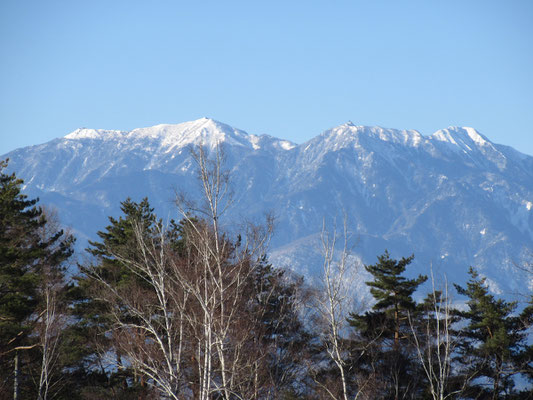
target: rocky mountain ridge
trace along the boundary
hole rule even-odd
[[[188,147],[201,144],[211,149],[220,142],[226,154],[226,165],[231,170],[235,195],[235,205],[227,220],[260,219],[265,211],[273,211],[277,220],[277,231],[272,243],[271,260],[312,278],[320,272],[319,235],[323,221],[330,227],[346,215],[354,244],[354,253],[367,263],[373,263],[376,255],[387,249],[396,257],[415,253],[413,273],[426,272],[430,266],[450,281],[464,283],[469,264],[478,267],[495,293],[512,294],[533,289],[533,279],[515,265],[532,261],[533,247],[533,158],[506,146],[495,144],[472,128],[449,127],[426,137],[416,131],[357,126],[350,122],[331,129],[300,145],[266,135],[252,135],[214,120],[204,119],[173,125],[168,124],[126,131],[81,129],[44,144],[18,149],[3,156],[11,158],[9,168],[25,180],[25,191],[59,210],[62,222],[73,227],[82,243],[105,227],[109,215],[118,216],[119,202],[130,196],[136,201],[147,195],[160,217],[167,218],[177,217],[172,202],[176,189],[194,194],[195,174]]]

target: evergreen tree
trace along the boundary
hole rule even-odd
[[[31,329],[28,325],[28,319],[37,305],[36,288],[38,280],[37,262],[43,255],[43,250],[40,245],[39,230],[45,223],[41,209],[36,207],[37,199],[29,200],[21,191],[22,180],[16,178],[15,174],[7,175],[3,171],[7,166],[7,161],[0,161],[0,316],[0,350],[2,354],[6,354],[23,343]]]
[[[46,306],[43,302],[43,294],[51,278],[56,282],[64,277],[63,264],[72,254],[74,238],[60,230],[51,230],[46,217],[41,208],[36,206],[38,199],[29,199],[26,195],[21,193],[22,180],[17,178],[15,174],[6,174],[4,171],[7,166],[7,161],[0,161],[0,372],[0,391],[7,391],[17,396],[23,392],[35,394],[36,390],[30,377],[31,352],[39,354],[39,338],[32,334],[42,317],[42,312]]]
[[[125,365],[121,368],[109,368],[102,358],[102,354],[112,355],[114,351],[114,336],[109,334],[113,321],[108,309],[109,304],[98,297],[99,288],[93,277],[96,273],[105,282],[113,287],[125,290],[133,284],[142,283],[142,279],[132,273],[115,255],[138,261],[142,256],[137,245],[134,229],[141,229],[143,235],[148,239],[154,232],[155,225],[159,223],[146,197],[139,204],[129,198],[121,203],[122,216],[117,219],[109,216],[109,224],[104,231],[97,232],[100,241],[89,241],[88,253],[94,257],[92,265],[80,265],[81,274],[75,277],[75,284],[70,287],[69,295],[73,305],[72,312],[77,321],[68,330],[69,346],[71,350],[70,369],[71,380],[76,381],[77,395],[84,397],[100,397],[129,398],[135,394],[139,396],[149,396],[149,392],[139,377]],[[120,353],[115,353],[116,365],[124,365]]]
[[[359,339],[354,341],[353,356],[355,360],[352,367],[373,390],[373,397],[386,399],[417,398],[420,387],[421,374],[413,352],[410,346],[411,328],[409,322],[409,315],[414,316],[417,308],[412,296],[420,284],[427,280],[426,276],[419,276],[415,279],[408,279],[403,276],[407,266],[413,261],[413,256],[399,260],[391,259],[387,250],[383,255],[379,256],[377,264],[365,266],[366,270],[372,274],[374,280],[367,283],[376,302],[372,309],[361,315],[351,314],[349,318],[350,325],[355,328]]]
[[[480,277],[474,269],[470,268],[469,273],[471,277],[465,288],[455,285],[459,294],[466,296],[468,309],[464,311],[457,311],[457,315],[465,321],[466,326],[463,330],[463,339],[459,344],[457,362],[462,365],[461,370],[469,383],[465,393],[468,398],[487,399],[518,398],[514,386],[514,378],[518,373],[530,374],[533,365],[530,357],[531,353],[526,344],[527,330],[532,321],[531,307],[527,307],[520,315],[515,315],[516,303],[494,298],[489,292],[485,279]]]
[[[150,205],[148,199],[144,198],[140,203],[136,203],[129,198],[120,204],[123,215],[118,220],[109,216],[110,225],[107,226],[105,231],[100,231],[96,234],[100,237],[100,241],[89,241],[89,247],[87,250],[91,255],[102,258],[102,269],[110,270],[117,269],[121,269],[120,261],[116,260],[112,253],[120,254],[124,257],[132,257],[137,258],[140,256],[137,250],[135,239],[134,229],[139,229],[147,236],[154,232],[155,223],[158,223],[157,218],[154,213],[154,209]]]

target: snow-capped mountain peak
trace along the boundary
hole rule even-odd
[[[159,146],[168,150],[174,148],[200,144],[213,149],[217,144],[225,143],[238,146],[253,147],[251,136],[245,132],[231,127],[215,120],[208,118],[202,118],[193,121],[177,124],[161,124],[149,127],[135,129],[128,131],[93,129],[81,128],[65,136],[64,139],[71,140],[104,140],[136,142],[149,140],[157,142]]]
[[[445,142],[459,147],[464,150],[473,150],[474,147],[487,146],[491,146],[492,142],[473,128],[469,127],[455,127],[453,126],[446,129],[440,130],[429,137],[441,142]]]
[[[240,146],[251,147],[250,138],[246,132],[239,130],[209,118],[202,118],[197,120],[178,124],[163,124],[145,128],[141,128],[131,131],[129,135],[133,138],[145,138],[156,139],[160,141],[162,147],[169,148],[184,147],[193,144],[197,145],[201,144],[210,148],[214,148],[218,144],[225,143]]]
[[[426,140],[417,130],[401,130],[385,128],[377,126],[372,126],[356,125],[350,121],[333,128],[325,132],[316,139],[319,138],[329,144],[328,147],[335,148],[350,146],[360,147],[361,146],[371,148],[375,150],[383,149],[391,144],[395,144],[410,147],[417,147]]]
[[[62,138],[41,145],[19,149],[4,156],[10,158],[9,168],[26,181],[28,195],[41,198],[42,203],[58,208],[64,223],[72,226],[81,238],[92,238],[107,222],[107,216],[118,216],[120,202],[129,196],[137,201],[147,195],[162,217],[176,217],[171,206],[175,188],[194,194],[194,164],[186,147],[198,144],[213,148],[218,144],[223,144],[234,185],[236,210],[227,217],[239,222],[244,217],[254,221],[263,217],[265,211],[276,211],[278,230],[272,242],[272,261],[280,265],[284,263],[300,272],[314,274],[319,268],[309,250],[321,246],[302,247],[302,240],[317,237],[325,219],[333,220],[345,212],[358,243],[356,251],[366,263],[371,262],[386,248],[396,257],[416,253],[416,273],[427,273],[429,264],[447,273],[454,282],[464,283],[469,264],[478,267],[483,275],[497,282],[501,291],[520,291],[533,285],[533,280],[513,268],[514,263],[533,253],[533,158],[505,146],[495,144],[474,129],[466,127],[449,127],[426,137],[414,130],[400,130],[343,123],[300,145],[266,135],[253,135],[209,118],[177,124],[164,124],[124,131],[93,129],[79,129]]]
[[[471,158],[473,162],[480,165],[484,165],[488,162],[500,170],[504,170],[508,164],[508,160],[505,154],[501,151],[501,147],[494,145],[490,140],[473,128],[469,127],[449,127],[449,128],[438,131],[428,138],[436,144],[440,144],[440,147],[457,154],[466,154]]]

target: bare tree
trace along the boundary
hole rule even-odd
[[[54,370],[59,356],[58,350],[62,332],[66,325],[66,320],[65,316],[62,312],[58,297],[58,293],[60,289],[58,283],[49,282],[42,292],[43,310],[40,316],[40,320],[37,325],[37,332],[39,339],[39,343],[41,350],[41,361],[38,388],[38,400],[47,400],[53,380],[54,372],[59,372]]]
[[[94,271],[92,276],[102,287],[98,293],[109,306],[108,310],[113,319],[111,335],[115,338],[113,342],[117,352],[122,356],[117,359],[117,368],[126,368],[119,358],[124,357],[134,370],[146,377],[167,397],[176,399],[182,383],[181,361],[183,338],[183,309],[188,298],[184,292],[180,293],[173,287],[170,272],[171,262],[162,225],[157,226],[153,236],[148,237],[137,221],[132,221],[136,244],[140,257],[135,258],[116,253],[111,253],[136,278],[126,286],[120,286]]]
[[[131,277],[125,286],[96,269],[87,272],[97,284],[96,296],[106,304],[113,321],[111,328],[107,335],[114,337],[115,351],[120,357],[112,356],[110,362],[124,358],[125,362],[115,362],[116,369],[131,367],[146,378],[165,398],[178,399],[191,398],[205,400],[218,396],[225,399],[256,399],[264,395],[266,347],[261,341],[262,327],[258,320],[262,310],[252,310],[254,274],[263,256],[272,228],[271,220],[263,227],[249,225],[243,239],[232,241],[221,227],[221,218],[230,204],[228,174],[222,170],[222,156],[219,148],[210,157],[202,147],[191,152],[198,168],[203,204],[197,206],[180,195],[176,202],[182,218],[179,245],[172,239],[168,229],[158,222],[147,233],[145,224],[131,220],[136,252],[108,249],[108,254],[120,263]]]
[[[322,227],[321,238],[323,261],[322,286],[316,300],[316,309],[319,320],[324,328],[323,333],[323,343],[327,355],[337,370],[340,378],[340,396],[326,384],[315,379],[316,382],[329,397],[336,400],[340,398],[346,400],[350,398],[348,370],[346,363],[348,350],[346,342],[346,318],[351,311],[353,313],[352,284],[360,267],[358,263],[351,261],[348,245],[349,239],[346,217],[343,222],[343,229],[341,239],[343,241],[341,249],[338,253],[339,236],[335,226],[332,233],[328,232],[324,222]],[[358,398],[357,394],[352,398]]]
[[[448,286],[446,281],[443,291],[438,291],[435,287],[435,282],[432,270],[431,273],[432,291],[428,297],[428,301],[423,305],[427,307],[426,312],[427,316],[422,327],[422,332],[418,329],[411,313],[408,313],[409,321],[418,359],[428,380],[431,397],[435,400],[444,400],[448,398],[457,396],[458,392],[450,392],[448,386],[451,373],[451,359],[454,348],[455,340],[451,332],[451,326],[453,322],[451,311],[451,302],[448,292]]]
[[[419,362],[423,369],[429,385],[429,392],[434,400],[443,400],[457,397],[464,392],[469,382],[476,377],[476,372],[461,376],[461,382],[453,374],[453,358],[454,352],[461,340],[461,330],[453,327],[456,321],[452,300],[449,294],[447,278],[445,278],[442,290],[436,289],[433,270],[431,270],[432,291],[422,306],[425,317],[420,321],[414,321],[412,314],[408,314],[414,345]]]
[[[41,351],[40,370],[38,384],[38,400],[48,400],[51,387],[60,385],[62,372],[58,369],[59,349],[63,331],[67,325],[64,303],[60,300],[61,292],[65,285],[65,267],[61,259],[70,258],[71,251],[66,252],[60,247],[73,243],[73,236],[67,230],[64,234],[64,240],[53,245],[42,263],[40,270],[41,278],[38,290],[42,302],[35,323],[35,332],[38,338],[38,346]],[[58,217],[54,210],[43,209],[43,215],[48,222],[41,227],[39,234],[42,242],[46,243],[55,235],[61,231]]]
[[[241,311],[245,301],[254,261],[262,258],[272,230],[272,222],[268,219],[265,230],[254,227],[248,231],[241,248],[235,251],[221,229],[221,218],[231,204],[231,191],[229,185],[229,173],[223,170],[223,157],[222,150],[218,145],[210,158],[204,147],[193,149],[191,153],[197,166],[199,179],[201,185],[203,204],[199,207],[194,206],[192,202],[185,201],[183,196],[177,197],[176,203],[184,219],[190,227],[195,239],[191,242],[199,262],[195,267],[201,270],[206,278],[201,286],[190,287],[191,292],[200,305],[203,313],[203,331],[198,344],[198,356],[204,359],[199,371],[202,377],[201,382],[200,399],[207,400],[213,390],[220,392],[225,399],[238,397],[243,384],[242,375],[246,375],[250,367],[243,351],[245,342],[248,346],[251,338],[246,330],[238,329],[243,315]],[[199,215],[204,216],[206,224],[198,224],[190,215]],[[218,366],[217,374],[221,380],[214,379],[214,365]]]

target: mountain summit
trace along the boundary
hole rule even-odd
[[[274,211],[277,219],[277,231],[272,243],[271,260],[311,277],[318,275],[320,269],[319,234],[324,219],[329,224],[346,214],[355,245],[354,252],[366,263],[371,263],[386,249],[398,257],[415,253],[414,273],[427,273],[431,265],[436,274],[446,274],[449,281],[464,284],[469,265],[476,266],[487,279],[492,291],[507,294],[526,291],[533,287],[533,278],[515,266],[531,259],[533,252],[533,158],[506,146],[496,144],[472,128],[449,127],[426,137],[413,130],[400,130],[355,125],[351,122],[335,127],[300,145],[266,135],[253,135],[208,118],[173,125],[165,124],[125,131],[79,129],[63,137],[44,144],[18,149],[4,156],[10,158],[10,168],[26,181],[26,192],[57,208],[65,224],[72,226],[82,243],[105,227],[109,215],[118,216],[120,202],[129,196],[137,201],[146,195],[162,218],[177,217],[171,203],[176,189],[194,194],[194,167],[188,150],[188,146],[202,144],[212,149],[219,143],[223,148],[232,174],[235,196],[235,207],[227,216],[228,220],[258,219],[267,211]]]
[[[217,143],[225,143],[238,146],[253,147],[253,143],[257,141],[257,137],[253,135],[249,135],[245,132],[231,127],[227,125],[209,118],[202,118],[198,120],[177,124],[162,124],[150,127],[135,129],[131,131],[118,131],[91,129],[81,128],[65,136],[64,139],[71,140],[86,140],[84,139],[121,142],[138,142],[151,141],[158,142],[161,148],[169,149],[185,147],[185,146],[202,144],[209,147],[215,147]]]

